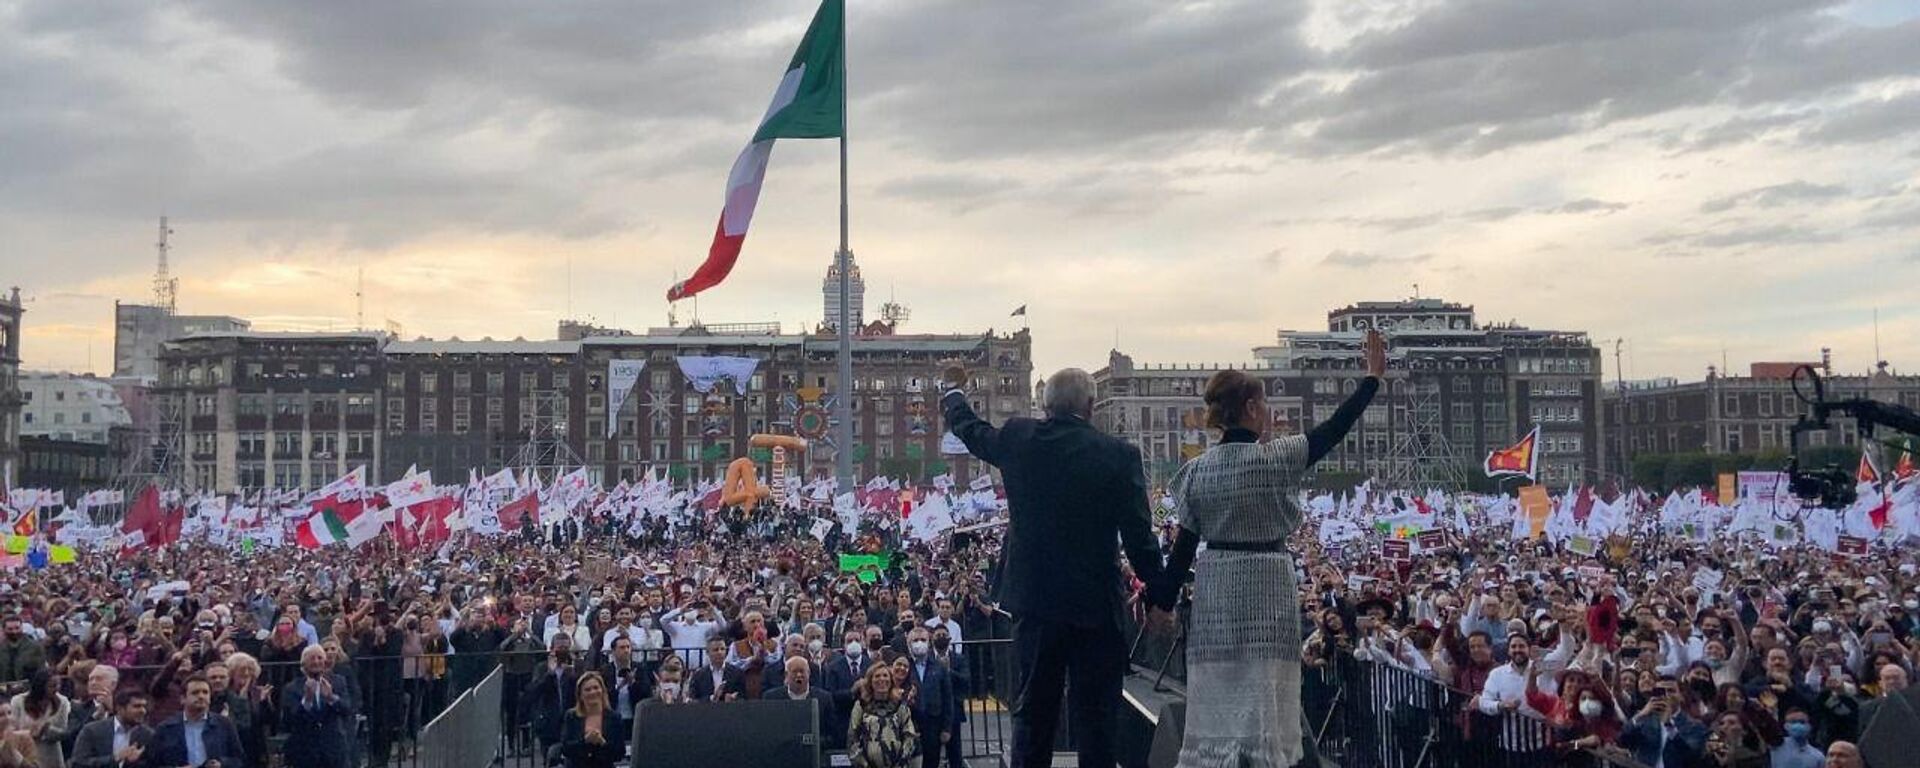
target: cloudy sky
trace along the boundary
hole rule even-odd
[[[1039,368],[1101,365],[1114,342],[1141,361],[1245,360],[1279,328],[1322,328],[1329,307],[1424,294],[1477,305],[1481,317],[1628,339],[1627,375],[1698,378],[1709,363],[1812,357],[1828,345],[1846,370],[1870,365],[1877,307],[1883,356],[1905,370],[1920,361],[1920,5],[1909,0],[1047,0],[852,0],[849,8],[853,248],[869,282],[870,311],[890,294],[914,310],[910,331],[1009,329],[1008,310],[1029,304]],[[400,2],[0,0],[0,276],[29,297],[26,361],[33,368],[110,368],[112,301],[149,298],[156,217],[172,215],[182,312],[246,315],[267,329],[351,328],[355,271],[364,268],[368,324],[401,323],[407,335],[546,338],[565,314],[631,327],[665,324],[665,289],[705,254],[730,161],[748,136],[816,4],[810,0],[559,2]],[[830,141],[781,143],[739,268],[698,304],[703,321],[818,322],[820,279],[835,244],[835,151]]]

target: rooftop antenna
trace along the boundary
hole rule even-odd
[[[1419,284],[1416,282],[1412,284],[1413,293],[1412,298],[1416,300],[1420,299],[1420,289]]]
[[[364,331],[366,328],[364,320],[364,266],[359,266],[356,271],[356,287],[355,291],[356,311],[356,322],[355,327],[356,331]]]
[[[169,256],[170,248],[168,237],[173,231],[169,226],[168,217],[164,215],[159,219],[157,249],[157,268],[153,285],[155,304],[168,314],[176,312],[177,280],[169,276]]]

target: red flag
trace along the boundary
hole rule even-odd
[[[538,520],[539,502],[537,493],[528,493],[523,497],[500,508],[497,513],[502,529],[508,531],[517,530],[521,525],[522,519]]]
[[[1883,494],[1881,502],[1869,510],[1869,522],[1875,530],[1883,530],[1889,522],[1890,511],[1892,507],[1891,497]]]
[[[38,517],[37,508],[30,508],[13,524],[13,533],[18,536],[31,536],[38,531]]]
[[[1592,489],[1583,485],[1579,490],[1572,512],[1574,519],[1583,526],[1590,516],[1594,501]]]
[[[451,538],[451,528],[448,521],[456,514],[460,512],[459,500],[453,497],[440,497],[416,504],[410,507],[418,524],[417,537],[421,545],[428,546],[439,544]]]
[[[1490,453],[1484,464],[1485,474],[1490,477],[1501,475],[1523,475],[1530,480],[1534,479],[1537,471],[1539,427],[1536,425],[1526,436],[1513,446]]]

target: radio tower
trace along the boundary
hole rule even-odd
[[[169,276],[169,247],[168,238],[173,230],[168,226],[168,217],[162,216],[159,221],[157,246],[158,263],[153,285],[155,304],[169,314],[176,312],[177,280]]]

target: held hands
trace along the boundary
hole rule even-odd
[[[584,738],[587,743],[595,745],[605,745],[605,740],[601,730],[587,730]]]
[[[968,379],[967,372],[963,364],[955,359],[941,362],[942,369],[941,381],[945,389],[963,389]]]

